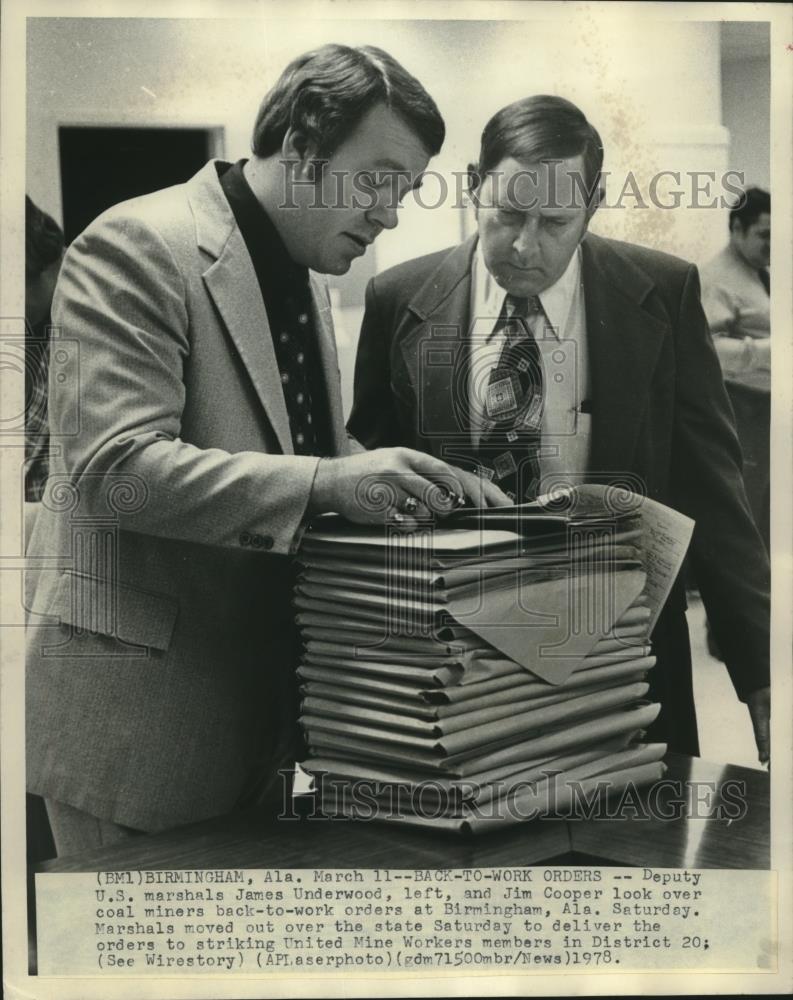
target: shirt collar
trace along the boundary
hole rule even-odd
[[[495,322],[501,313],[506,295],[505,291],[495,280],[488,270],[484,258],[480,240],[477,240],[476,248],[472,264],[472,279],[474,291],[474,319],[486,319]]]
[[[252,256],[260,255],[266,260],[270,283],[293,282],[302,286],[308,282],[308,269],[294,262],[289,255],[286,247],[273,221],[252,191],[243,171],[246,160],[242,159],[226,169],[221,176],[221,183],[247,246]]]
[[[581,248],[579,244],[560,278],[551,286],[540,293],[539,298],[547,319],[558,339],[563,336],[570,310],[581,283]],[[498,318],[503,307],[506,291],[496,281],[487,269],[481,246],[481,241],[477,241],[472,267],[472,280],[474,284],[477,315]]]
[[[571,258],[562,276],[551,286],[540,294],[539,298],[549,322],[557,337],[563,336],[571,306],[579,289],[581,282],[581,248],[579,244]]]

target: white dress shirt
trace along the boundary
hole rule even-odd
[[[590,394],[584,294],[581,267],[581,251],[579,246],[561,277],[539,295],[544,314],[530,320],[542,361],[544,406],[539,469],[546,486],[570,475],[573,482],[581,482],[589,463],[591,420],[590,405]],[[493,332],[507,295],[488,271],[481,250],[478,243],[472,263],[469,393],[472,440],[478,446],[485,418],[484,400],[490,372],[497,364],[504,345],[505,331]]]
[[[733,378],[759,370],[770,370],[770,298],[758,274],[730,244],[729,245],[700,269],[702,303],[725,375]]]
[[[760,279],[757,269],[750,266],[733,247],[729,245],[700,268],[702,302],[712,334],[726,334],[732,336],[749,336],[757,339],[770,336],[770,297]]]

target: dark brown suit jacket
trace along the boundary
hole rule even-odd
[[[711,624],[740,699],[769,683],[769,565],[749,510],[741,475],[741,454],[719,364],[700,303],[697,268],[675,257],[637,246],[588,235],[581,246],[592,395],[592,441],[587,482],[621,482],[692,517],[696,523],[690,555]],[[355,373],[355,402],[347,429],[367,447],[401,445],[422,449],[452,462],[470,445],[461,385],[470,319],[472,239],[457,247],[399,265],[370,281]],[[679,752],[698,753],[684,584],[679,578],[652,637],[659,665],[651,672],[651,692],[663,705],[653,734]]]

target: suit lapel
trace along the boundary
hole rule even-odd
[[[293,454],[291,431],[269,324],[256,275],[248,251],[218,180],[215,162],[211,160],[188,184],[188,196],[195,220],[197,245],[215,259],[202,277],[235,345],[284,454]],[[319,353],[326,385],[335,447],[343,451],[346,441],[343,429],[343,415],[338,376],[338,363],[327,295],[316,276],[310,275]]]
[[[592,437],[590,469],[593,474],[622,472],[632,468],[639,426],[649,398],[649,388],[664,338],[669,332],[668,325],[644,309],[642,304],[654,285],[648,275],[598,237],[588,235],[582,244],[582,261],[588,343],[593,400]]]
[[[288,416],[283,394],[271,333],[255,272],[242,236],[235,226],[220,256],[204,274],[204,280],[219,312],[237,349],[284,454],[294,454]]]
[[[408,305],[416,323],[399,342],[408,377],[413,386],[418,407],[417,418],[420,433],[433,452],[451,458],[450,445],[454,443],[465,448],[470,444],[470,422],[467,403],[468,395],[468,329],[470,321],[471,264],[475,242],[474,238],[454,249],[443,260]]]
[[[592,474],[621,472],[631,468],[640,422],[649,398],[649,388],[664,338],[669,334],[669,325],[642,307],[654,284],[647,274],[597,236],[587,236],[581,249],[593,404],[592,444],[590,466]],[[467,409],[471,276],[471,262],[476,243],[475,236],[449,253],[407,306],[416,322],[399,341],[407,376],[415,392],[419,426],[432,452],[449,456],[448,445],[453,441],[470,449],[470,423]]]

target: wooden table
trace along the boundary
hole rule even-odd
[[[769,777],[762,771],[669,754],[665,786],[640,794],[639,808],[646,808],[653,796],[667,816],[577,820],[537,820],[478,837],[459,837],[401,828],[387,824],[301,818],[280,821],[251,812],[221,817],[161,834],[142,836],[105,849],[43,863],[39,872],[79,872],[105,870],[236,868],[461,868],[563,864],[593,864],[656,867],[767,869],[770,863],[769,810]],[[719,818],[718,808],[725,808],[732,814]]]

